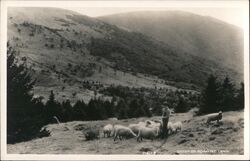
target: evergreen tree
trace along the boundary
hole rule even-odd
[[[86,103],[85,105],[84,101],[77,101],[73,107],[73,116],[74,120],[86,120],[86,116],[87,118],[86,114],[85,109],[86,111]]]
[[[240,84],[240,88],[237,92],[235,103],[236,105],[235,106],[239,109],[244,109],[244,83],[243,82]]]
[[[61,104],[55,100],[55,96],[53,90],[51,90],[50,94],[49,99],[46,104],[45,107],[46,112],[45,112],[47,119],[47,123],[50,123],[55,122],[54,117],[55,115],[60,121],[62,118],[62,113]]]
[[[175,108],[175,112],[178,113],[187,112],[188,108],[189,110],[188,104],[184,97],[182,96],[180,96],[179,100],[176,107]]]
[[[136,117],[135,111],[139,106],[137,99],[133,99],[130,103],[128,109],[128,114],[129,118],[133,118]]]
[[[105,101],[104,101],[101,99],[97,99],[96,102],[97,102],[96,107],[96,113],[98,117],[98,120],[103,120],[108,118],[107,113],[105,106]]]
[[[86,109],[86,112],[89,120],[102,120],[106,118],[107,118],[105,109],[104,109],[102,105],[102,101],[100,100],[95,99],[91,99],[89,102],[89,103]]]
[[[220,108],[219,110],[227,111],[230,110],[236,109],[235,106],[235,89],[233,83],[231,83],[230,79],[227,77],[226,77],[223,82],[222,84],[219,92],[220,96],[220,100],[219,104]]]
[[[209,113],[218,112],[219,110],[219,85],[217,81],[217,79],[214,75],[210,75],[207,81],[207,85],[205,89],[202,92],[202,99],[201,106],[199,112],[200,114],[205,113]]]
[[[112,102],[106,101],[104,103],[104,108],[106,112],[108,118],[113,117],[114,117],[114,104]]]
[[[95,100],[91,99],[88,103],[87,107],[86,105],[86,111],[85,109],[86,115],[86,120],[95,120],[96,116],[95,115],[96,109]]]
[[[117,107],[118,114],[118,118],[121,119],[127,119],[128,117],[128,106],[124,100],[122,98],[118,103],[116,109]]]
[[[75,120],[76,118],[73,118],[73,109],[69,100],[65,100],[67,101],[62,102],[62,108],[61,106],[62,110],[61,108],[62,112],[62,118],[61,118],[63,122],[72,121],[73,119]]]
[[[32,138],[38,133],[40,129],[44,124],[43,120],[38,120],[41,119],[41,109],[38,109],[43,107],[43,104],[37,102],[37,100],[33,100],[33,96],[31,92],[33,88],[34,83],[25,64],[20,62],[16,58],[16,52],[7,42],[7,143],[11,143],[15,142],[22,141]]]
[[[146,103],[146,100],[144,98],[140,98],[139,101],[139,107],[140,105],[142,109],[141,112],[141,116],[145,116],[150,117],[152,116],[151,112],[149,110],[149,103]]]

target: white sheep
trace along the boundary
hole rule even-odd
[[[154,124],[154,121],[148,120],[145,121],[146,125],[149,125]]]
[[[218,124],[219,120],[223,119],[222,118],[222,111],[219,111],[219,113],[215,113],[208,115],[207,116],[207,123],[206,121],[207,124],[211,122],[212,121],[217,121]]]
[[[168,122],[167,128],[168,130],[168,134],[172,134],[175,130],[172,122]]]
[[[155,127],[147,127],[141,126],[139,130],[138,137],[137,135],[137,140],[138,142],[142,141],[142,138],[154,140],[152,139],[156,138],[159,134],[159,129]]]
[[[155,128],[159,131],[157,132],[160,132],[162,125],[161,123],[152,122],[151,124],[146,124],[146,127]]]
[[[105,138],[105,134],[107,137],[111,137],[110,136],[113,130],[113,125],[109,124],[105,125],[103,129],[104,136]]]
[[[178,133],[176,132],[181,131],[182,127],[182,123],[181,122],[177,122],[173,124],[173,129],[174,133]]]
[[[115,125],[114,128],[114,140],[115,142],[118,137],[121,141],[122,138],[130,138],[138,136],[128,127],[121,125]]]
[[[141,122],[141,121],[137,124],[142,125],[146,125],[146,123],[145,122]]]
[[[142,126],[146,126],[146,123],[144,122],[140,122],[136,124],[128,124],[130,125],[128,127],[136,134],[140,133],[139,132],[139,128]]]
[[[162,124],[162,120],[154,120],[155,123],[159,123]]]
[[[138,124],[130,124],[128,127],[136,134],[140,133],[139,132],[140,125]]]
[[[115,117],[111,118],[108,118],[109,121],[115,121],[119,120]]]

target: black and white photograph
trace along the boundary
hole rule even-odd
[[[185,5],[179,1],[172,2],[166,1],[119,1],[115,2],[107,1],[73,1],[53,1],[41,2],[37,1],[29,2],[3,1],[1,8],[1,87],[1,150],[3,158],[8,160],[8,156],[51,155],[55,157],[63,155],[78,156],[90,155],[95,156],[99,159],[115,155],[144,157],[161,156],[165,159],[179,157],[188,158],[195,156],[204,159],[203,155],[209,158],[215,156],[232,156],[244,159],[249,155],[249,37],[249,1],[214,1],[210,3],[194,1],[185,1]]]

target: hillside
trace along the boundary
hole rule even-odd
[[[178,11],[140,11],[138,12],[134,12],[117,14],[100,17],[98,18],[104,21],[130,31],[140,32],[146,35],[154,38],[167,44],[171,46],[179,49],[187,53],[204,58],[207,60],[211,60],[229,68],[234,69],[242,73],[243,69],[243,30],[238,27],[232,25],[211,17],[202,16],[194,14],[188,12]]]
[[[36,82],[34,90],[35,96],[43,96],[46,100],[51,89],[54,91],[58,100],[64,100],[69,99],[75,101],[81,99],[88,100],[95,96],[94,92],[111,85],[118,85],[134,87],[158,88],[169,88],[174,89],[181,88],[198,89],[203,86],[208,76],[212,73],[217,75],[222,78],[227,75],[238,81],[241,77],[241,73],[237,70],[224,66],[212,60],[189,54],[167,44],[154,39],[137,32],[130,32],[104,22],[97,19],[82,15],[71,11],[53,8],[8,8],[8,39],[11,45],[19,52],[18,56],[20,60],[27,63]],[[102,96],[99,92],[98,96]]]
[[[172,122],[182,121],[183,125],[182,131],[181,131],[176,134],[170,135],[167,140],[157,139],[153,141],[144,139],[142,142],[138,143],[135,138],[114,142],[112,138],[104,138],[102,131],[103,126],[109,123],[121,124],[126,126],[132,123],[137,123],[140,121],[144,121],[148,119],[156,120],[160,118],[156,116],[152,118],[143,118],[120,120],[114,122],[106,120],[102,121],[92,121],[86,122],[78,121],[63,123],[59,125],[57,124],[51,124],[44,127],[51,132],[51,136],[42,138],[34,139],[30,141],[14,144],[8,144],[7,151],[10,154],[169,154],[173,155],[182,154],[186,155],[193,154],[215,154],[219,155],[223,154],[226,155],[243,154],[243,139],[244,125],[243,112],[235,112],[227,112],[223,113],[223,118],[220,124],[212,123],[206,126],[206,116],[199,116],[193,117],[191,113],[182,113],[173,115],[169,120]],[[84,131],[90,127],[100,130],[100,139],[96,140],[88,141],[85,140]]]

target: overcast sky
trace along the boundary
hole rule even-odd
[[[205,16],[210,16],[226,22],[237,26],[242,27],[243,26],[244,18],[244,13],[242,9],[238,8],[130,8],[121,8],[123,7],[115,8],[109,8],[111,7],[105,8],[88,8],[68,7],[63,7],[66,9],[72,10],[77,12],[91,17],[95,17],[119,13],[123,13],[137,11],[159,11],[166,10],[164,11],[171,10],[178,10],[185,11]]]

